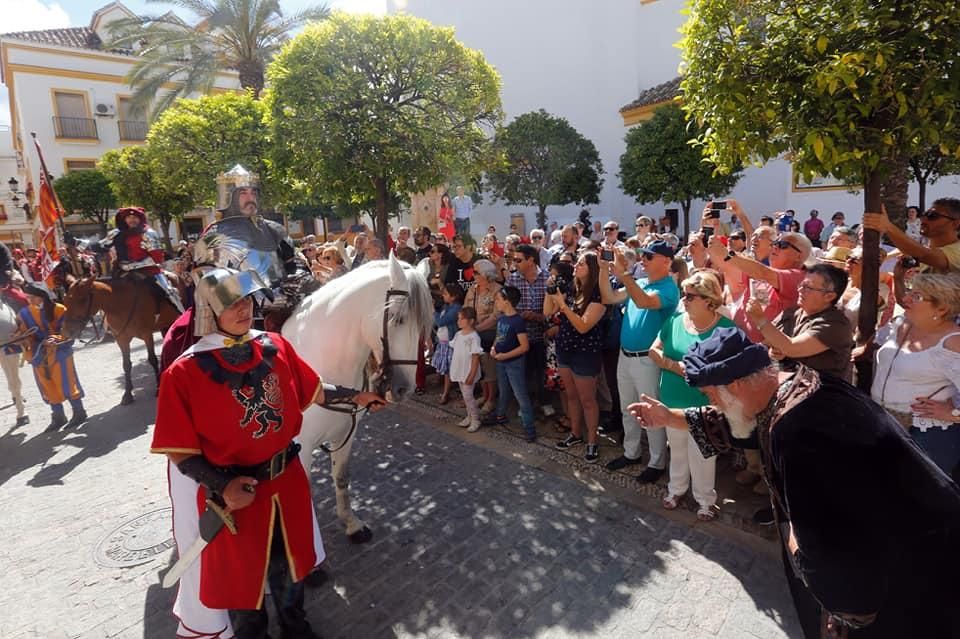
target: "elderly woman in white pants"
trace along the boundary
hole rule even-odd
[[[705,395],[685,382],[682,359],[692,345],[709,337],[717,328],[734,326],[734,322],[719,314],[717,309],[722,305],[722,291],[718,278],[710,270],[699,270],[681,283],[681,301],[683,310],[673,315],[663,326],[657,339],[650,349],[650,359],[661,368],[660,383],[660,401],[672,408],[688,408],[702,406],[710,403]],[[698,505],[697,519],[708,521],[716,518],[715,457],[705,458],[687,430],[666,429],[670,450],[668,494],[662,501],[664,509],[674,510],[692,485],[693,496]]]

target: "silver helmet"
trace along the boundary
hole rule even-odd
[[[260,181],[258,175],[248,171],[238,163],[228,172],[219,174],[216,179],[217,183],[217,210],[222,213],[224,217],[244,215],[245,213],[240,209],[237,195],[238,189],[250,188],[256,191],[259,207]]]
[[[216,332],[216,317],[239,300],[254,294],[272,299],[272,292],[257,272],[253,270],[238,271],[230,268],[218,267],[201,272],[197,271],[198,279],[196,284],[195,299],[196,303],[194,332],[198,337]]]

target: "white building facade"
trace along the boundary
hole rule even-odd
[[[0,191],[12,176],[20,183],[21,190],[33,193],[31,206],[36,204],[40,168],[31,133],[35,132],[42,148],[48,171],[56,178],[70,171],[93,168],[101,156],[108,150],[144,142],[148,128],[145,118],[130,110],[131,87],[123,79],[137,60],[132,52],[104,50],[103,43],[109,40],[107,27],[112,21],[135,16],[119,2],[113,2],[94,13],[89,26],[14,33],[0,34],[0,78],[8,88],[11,123],[9,132],[0,131],[0,137],[9,138],[17,174],[0,173]],[[77,235],[88,235],[99,230],[97,226],[69,215],[65,222]],[[239,86],[238,74],[231,72],[218,75],[214,91],[236,90]],[[32,246],[34,238],[13,236],[0,225],[0,240]],[[197,219],[187,223],[198,227],[213,220]],[[0,157],[0,170],[11,171]],[[0,155],[7,142],[5,138],[0,144]]]
[[[599,205],[589,206],[594,220],[616,219],[623,229],[642,213],[658,220],[669,209],[679,209],[678,203],[638,204],[620,190],[618,172],[627,128],[641,123],[662,100],[638,101],[638,96],[676,78],[681,57],[675,45],[686,16],[680,13],[686,6],[685,0],[606,0],[590,3],[565,0],[388,0],[388,13],[404,12],[456,30],[456,37],[468,47],[480,50],[501,75],[503,104],[507,123],[520,114],[541,108],[566,120],[597,146],[606,174]],[[851,193],[847,188],[825,185],[811,188],[795,185],[791,163],[778,159],[761,168],[748,168],[730,196],[738,198],[755,223],[766,213],[794,208],[802,224],[811,209],[818,209],[827,222],[832,211],[844,211],[849,224],[861,220],[862,193]],[[472,232],[482,232],[492,223],[498,230],[507,228],[511,214],[524,213],[528,230],[535,221],[534,209],[491,202],[488,195],[473,214]],[[927,204],[937,197],[960,196],[960,179],[955,176],[942,179],[927,189]],[[548,221],[573,222],[582,206],[548,207]],[[690,217],[695,219],[704,202],[694,202]],[[914,203],[918,189],[912,184],[909,201]]]

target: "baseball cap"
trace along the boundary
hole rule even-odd
[[[646,254],[652,254],[661,255],[673,259],[675,252],[671,245],[662,240],[657,240],[640,249],[640,251]]]

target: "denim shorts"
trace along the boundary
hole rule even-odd
[[[571,370],[574,376],[581,377],[595,377],[600,374],[602,366],[602,358],[599,352],[591,353],[587,352],[567,351],[563,351],[557,350],[557,362],[558,368],[567,368]]]

